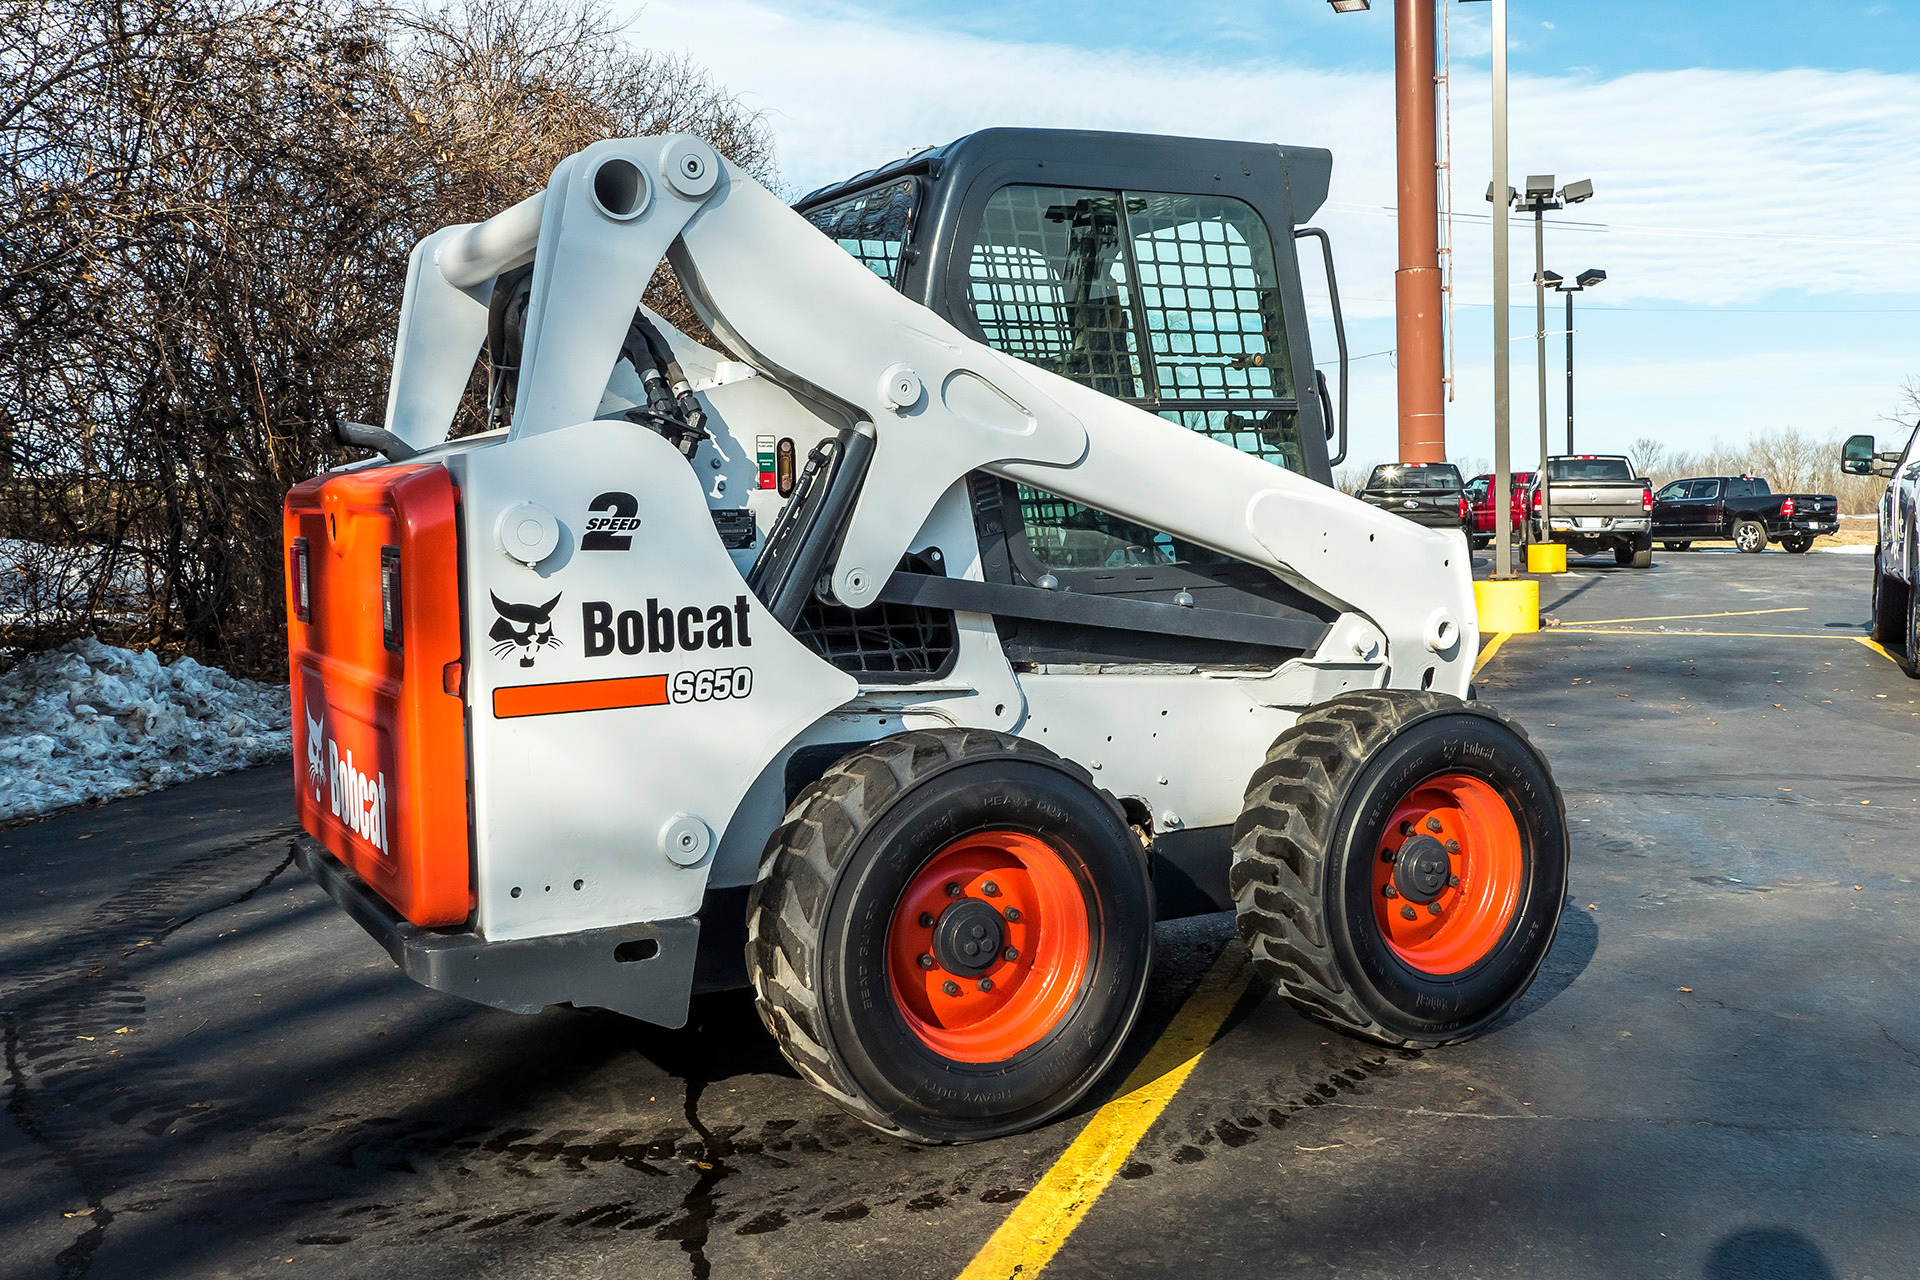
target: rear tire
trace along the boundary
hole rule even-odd
[[[1906,592],[1906,608],[1903,628],[1904,636],[1904,652],[1901,667],[1910,678],[1920,678],[1920,592],[1913,590],[1911,577]]]
[[[1615,550],[1616,565],[1638,569],[1650,568],[1652,561],[1652,550],[1650,535],[1627,545],[1616,545]]]
[[[1796,536],[1783,538],[1780,544],[1785,551],[1791,554],[1806,554],[1812,546],[1813,538]]]
[[[1552,944],[1566,892],[1568,844],[1563,801],[1546,762],[1518,727],[1486,706],[1428,692],[1371,691],[1341,695],[1309,711],[1276,741],[1249,784],[1235,839],[1230,885],[1256,972],[1306,1015],[1350,1034],[1389,1045],[1428,1047],[1470,1038],[1496,1021],[1528,988]],[[1408,890],[1385,896],[1405,876]]]
[[[1077,766],[1019,738],[976,729],[907,732],[853,752],[799,794],[770,842],[748,904],[747,965],[761,1019],[795,1069],[853,1115],[884,1132],[923,1143],[985,1140],[1039,1125],[1075,1104],[1118,1054],[1141,1006],[1151,961],[1154,909],[1145,855],[1119,806]]]
[[[1879,555],[1876,550],[1872,592],[1872,625],[1871,638],[1884,646],[1904,647],[1906,636],[1909,589],[1907,585],[1885,575],[1881,568]]]
[[[1679,541],[1677,542],[1669,541],[1663,543],[1663,547],[1669,551],[1686,551],[1690,549],[1691,545],[1691,541]]]
[[[1748,520],[1737,521],[1732,530],[1732,538],[1738,550],[1744,553],[1758,553],[1764,550],[1768,543],[1768,536],[1763,525],[1756,521]]]

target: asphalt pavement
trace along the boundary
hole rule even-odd
[[[1060,1162],[1102,1100],[1151,1056],[1180,1011],[1210,997],[1228,1011],[1220,1033],[1101,1194],[1085,1196],[1053,1243],[1048,1275],[1834,1278],[1911,1275],[1920,1249],[1919,1003],[1915,1002],[1920,686],[1864,642],[1869,557],[1659,551],[1649,572],[1588,560],[1540,582],[1549,629],[1504,641],[1478,677],[1480,693],[1525,724],[1552,761],[1571,812],[1574,885],[1546,971],[1504,1023],[1473,1043],[1415,1055],[1332,1035],[1238,982],[1229,916],[1164,925],[1148,1013],[1102,1095],[1044,1131],[979,1146],[929,1149],[885,1138],[848,1119],[786,1067],[741,994],[701,998],[680,1032],[568,1008],[515,1017],[416,987],[288,861],[289,771],[260,769],[0,832],[0,1002],[7,1117],[0,1130],[0,1275],[458,1277],[955,1277]]]

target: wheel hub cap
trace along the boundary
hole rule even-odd
[[[996,963],[1005,944],[1004,920],[998,911],[982,900],[967,898],[955,902],[941,913],[933,931],[933,954],[940,967],[950,972],[971,975],[983,972]]]
[[[1439,840],[1421,833],[1408,839],[1395,858],[1393,868],[1393,883],[1399,897],[1415,904],[1424,904],[1437,898],[1447,885],[1450,868],[1447,851]]]

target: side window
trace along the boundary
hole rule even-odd
[[[990,346],[1116,398],[1139,399],[1148,394],[1136,336],[1136,298],[1123,241],[1123,212],[1116,192],[1036,186],[1009,186],[996,191],[987,204],[968,265],[968,300]]]
[[[1127,221],[1138,271],[1155,378],[1162,400],[1293,399],[1294,393],[1272,243],[1266,224],[1252,207],[1234,198],[1129,193],[1126,200]]]
[[[918,192],[918,184],[912,179],[886,185],[807,212],[804,216],[883,280],[896,284],[901,251],[909,232]]]
[[[1753,488],[1750,481],[1736,479],[1728,483],[1728,498],[1739,498],[1753,496]]]
[[[1689,494],[1689,485],[1685,482],[1676,482],[1661,489],[1656,495],[1656,499],[1660,501],[1672,501],[1686,498]]]
[[[1483,478],[1476,478],[1466,486],[1468,498],[1473,502],[1477,503],[1484,502],[1491,483]]]
[[[1028,548],[1044,567],[1058,571],[1233,563],[1231,557],[1026,485],[1017,485],[1017,495]]]
[[[1716,480],[1702,480],[1694,482],[1691,496],[1698,499],[1711,500],[1718,498],[1720,494],[1721,482]]]

